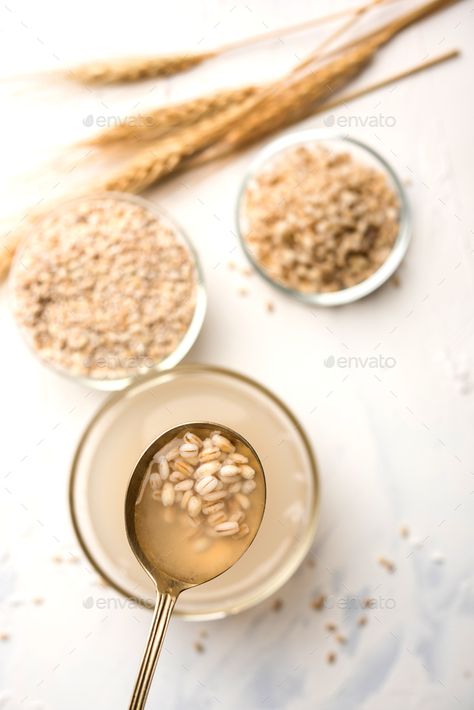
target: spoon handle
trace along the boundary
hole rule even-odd
[[[142,710],[145,706],[148,693],[172,612],[176,602],[177,597],[167,593],[162,593],[158,592],[154,611],[152,624],[131,701],[130,700],[129,710]]]

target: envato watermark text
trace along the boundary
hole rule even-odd
[[[101,128],[110,128],[120,126],[127,126],[132,128],[139,127],[151,128],[155,123],[153,116],[145,114],[145,115],[140,114],[124,117],[113,115],[97,115],[89,114],[82,119],[83,125],[88,128],[92,127]]]
[[[349,128],[392,128],[397,124],[397,120],[395,116],[391,115],[385,115],[380,113],[362,116],[353,114],[336,116],[334,114],[330,114],[323,119],[324,125],[328,127]]]
[[[391,369],[395,367],[397,363],[396,359],[391,356],[385,356],[381,354],[380,355],[364,356],[342,356],[336,357],[332,354],[324,360],[324,366],[327,368],[333,368],[333,367],[349,369]]]
[[[82,606],[87,610],[95,609],[102,610],[113,610],[132,609],[143,608],[144,605],[152,607],[155,601],[151,599],[143,602],[137,600],[115,597],[96,597],[90,596],[83,599]]]
[[[328,595],[325,599],[324,604],[324,608],[329,609],[356,610],[372,609],[387,610],[395,609],[397,605],[396,600],[392,597],[385,598],[381,596],[368,599],[363,599],[353,596],[338,597],[334,595]]]

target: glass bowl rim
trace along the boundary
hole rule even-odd
[[[344,305],[363,298],[378,289],[393,275],[405,256],[412,236],[412,215],[406,191],[394,169],[382,155],[368,144],[354,137],[329,129],[303,129],[289,133],[266,144],[257,154],[250,163],[240,186],[236,202],[235,213],[236,230],[242,248],[246,257],[259,274],[273,287],[291,297],[307,304],[326,307]],[[245,193],[250,182],[271,159],[291,146],[317,142],[338,142],[349,144],[368,154],[388,177],[397,195],[400,206],[400,216],[398,233],[387,259],[375,272],[358,284],[338,291],[306,293],[288,287],[272,278],[256,259],[246,242],[242,226],[243,218],[243,204]]]
[[[310,440],[299,420],[290,408],[272,391],[258,381],[232,369],[219,366],[197,363],[189,363],[159,372],[152,372],[138,381],[133,382],[123,390],[111,393],[95,412],[84,428],[75,449],[69,470],[68,493],[68,505],[70,517],[75,535],[83,554],[96,573],[114,590],[130,601],[143,608],[152,609],[153,603],[130,594],[125,587],[113,580],[102,568],[82,533],[76,503],[77,496],[75,488],[81,456],[90,434],[101,417],[118,402],[128,397],[131,392],[148,385],[148,381],[173,376],[180,372],[186,373],[201,372],[225,375],[255,388],[273,401],[289,419],[299,435],[308,458],[312,480],[314,484],[311,505],[310,516],[299,544],[299,553],[274,577],[272,586],[248,598],[245,603],[230,606],[214,612],[188,612],[175,610],[175,615],[185,620],[196,621],[214,620],[228,617],[249,609],[264,601],[277,591],[292,577],[303,561],[310,549],[314,539],[319,518],[321,491],[320,475],[316,457]]]
[[[70,380],[101,391],[120,391],[132,384],[154,374],[173,368],[183,360],[195,343],[202,329],[207,309],[207,295],[203,270],[197,251],[187,233],[175,219],[160,205],[138,195],[116,191],[94,192],[89,195],[80,195],[63,200],[52,207],[50,211],[61,210],[77,202],[85,200],[102,200],[106,198],[133,203],[147,210],[153,215],[164,220],[176,233],[188,251],[195,269],[196,277],[196,303],[193,315],[185,334],[173,352],[162,360],[149,367],[143,368],[129,375],[115,378],[96,378],[79,375],[75,375],[69,371],[61,368],[43,358],[37,353],[29,342],[22,328],[15,322],[25,344],[40,363],[56,373]],[[8,284],[10,301],[14,299],[13,287],[14,273],[17,264],[20,260],[28,238],[26,236],[25,243],[21,244],[14,258]]]

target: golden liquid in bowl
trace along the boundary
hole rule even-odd
[[[234,566],[209,583],[190,589],[177,600],[177,613],[193,619],[214,618],[254,605],[277,590],[293,573],[309,549],[315,531],[319,490],[315,461],[309,445],[299,424],[279,400],[257,383],[234,372],[204,365],[186,365],[162,374],[113,397],[93,421],[78,450],[71,482],[71,507],[77,534],[90,561],[113,586],[128,595],[154,605],[154,585],[130,549],[125,528],[124,501],[131,473],[139,457],[160,431],[165,431],[186,421],[203,421],[218,417],[218,422],[237,431],[255,447],[264,469],[266,481],[266,509],[260,529],[250,548]]]
[[[241,537],[237,535],[219,537],[212,534],[213,528],[207,523],[209,516],[201,513],[193,519],[180,505],[179,500],[170,506],[164,506],[161,500],[155,499],[148,473],[143,482],[135,508],[135,529],[137,540],[142,551],[153,567],[162,571],[172,578],[194,585],[215,577],[235,564],[246,551],[253,540],[260,526],[265,505],[265,482],[260,463],[252,450],[241,441],[233,439],[231,443],[235,446],[236,452],[248,458],[248,463],[255,471],[255,489],[245,497],[250,504],[247,510],[240,509],[245,516],[245,525],[249,527],[247,534]],[[155,454],[155,461],[159,453],[163,455],[182,443],[182,439],[176,437]],[[235,503],[235,497],[230,494],[222,502],[226,519],[231,515],[231,505]],[[191,431],[203,440],[213,432],[193,427]]]

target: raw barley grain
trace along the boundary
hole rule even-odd
[[[288,148],[276,156],[250,182],[244,197],[246,226],[244,236],[256,260],[271,278],[291,289],[306,293],[321,293],[341,290],[355,285],[366,279],[385,262],[395,242],[399,227],[399,207],[397,195],[383,172],[356,159],[348,152],[336,152],[314,142]]]
[[[111,196],[93,198],[83,197],[46,212],[32,222],[22,242],[21,256],[12,273],[13,312],[29,344],[44,361],[70,374],[99,380],[120,378],[147,371],[174,352],[189,328],[195,311],[197,275],[192,256],[173,226],[143,205]]]

